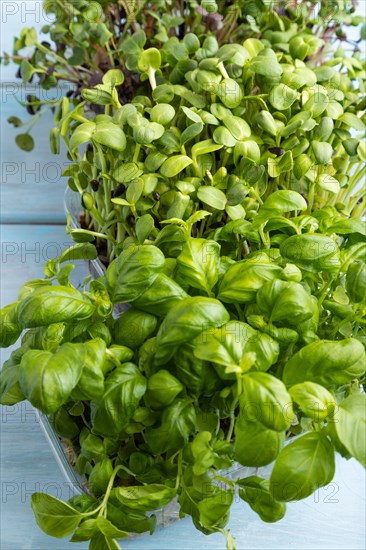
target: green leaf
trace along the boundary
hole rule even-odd
[[[69,142],[69,146],[70,150],[71,150],[80,145],[89,141],[91,138],[96,127],[96,124],[93,122],[86,122],[79,125],[73,132]]]
[[[271,135],[276,136],[278,132],[278,129],[274,118],[270,112],[268,111],[260,111],[257,116],[256,119],[258,126],[263,130]]]
[[[160,68],[161,62],[161,56],[159,50],[155,48],[149,48],[149,49],[142,51],[139,56],[138,61],[138,68],[140,71],[147,72],[151,69],[155,71]]]
[[[26,397],[36,408],[47,414],[53,413],[63,404],[67,401],[72,391],[80,379],[84,363],[85,353],[85,349],[83,344],[65,343],[54,354],[48,351],[32,350],[27,351],[22,357],[20,365],[20,376],[19,378],[20,386]]]
[[[137,238],[140,244],[143,244],[145,240],[149,235],[154,227],[154,221],[153,217],[149,214],[145,214],[137,220],[135,229]]]
[[[317,489],[326,485],[332,481],[335,472],[334,451],[333,446],[322,432],[314,432],[305,434],[284,447],[277,458],[270,479],[270,490],[275,499],[282,502],[287,501],[300,500],[309,496]]]
[[[220,251],[220,245],[214,241],[204,239],[190,238],[183,247],[181,253],[177,259],[177,272],[181,278],[187,285],[203,290],[209,295],[211,291],[218,279],[218,270]]]
[[[69,542],[81,542],[89,540],[95,535],[98,530],[97,521],[96,519],[88,519],[82,522],[76,530]]]
[[[264,76],[273,77],[280,77],[283,71],[281,66],[278,62],[277,57],[274,51],[270,48],[266,48],[261,50],[257,56],[252,59],[250,65],[250,69],[256,73]]]
[[[283,258],[289,262],[293,263],[306,272],[311,272],[315,273],[322,271],[337,272],[340,267],[340,254],[339,249],[335,241],[331,238],[324,235],[314,234],[304,234],[300,235],[293,235],[282,242],[280,246],[280,251]]]
[[[312,150],[316,160],[317,164],[325,165],[329,163],[332,157],[333,153],[333,149],[330,143],[313,140],[311,146],[312,144]]]
[[[117,487],[115,493],[119,501],[124,505],[132,509],[135,509],[143,511],[147,511],[156,510],[168,504],[176,495],[176,489],[162,484],[149,484],[151,485],[123,487]]]
[[[284,173],[293,170],[293,159],[291,151],[286,151],[283,155],[277,158],[268,158],[268,173],[270,177],[277,177]],[[291,190],[286,192],[291,194]],[[278,193],[282,191],[277,191]]]
[[[106,356],[106,343],[100,338],[84,342],[85,358],[80,379],[72,392],[72,398],[76,400],[81,400],[98,399],[103,394],[104,388],[104,375],[103,368]]]
[[[205,528],[221,528],[225,526],[229,519],[229,513],[234,497],[234,491],[231,489],[226,491],[221,490],[215,494],[207,497],[200,501],[197,506],[198,508],[200,521]]]
[[[124,80],[124,73],[119,69],[110,69],[104,74],[102,78],[103,84],[113,87],[123,84]]]
[[[18,314],[19,300],[6,306],[0,310],[0,345],[2,348],[6,348],[15,343],[18,339],[23,329],[18,320]]]
[[[298,99],[299,95],[297,91],[291,88],[285,84],[281,83],[273,87],[269,95],[269,100],[273,107],[279,111],[284,110],[288,108]]]
[[[334,423],[336,432],[340,440],[354,458],[355,458],[366,468],[366,398],[364,394],[353,393],[341,402],[335,416]]]
[[[188,440],[191,435],[197,431],[197,426],[196,412],[195,408],[189,399],[177,399],[168,407],[164,409],[161,419],[161,425],[157,428],[147,428],[145,432],[145,439],[148,446],[154,454],[160,454],[172,449],[180,449]]]
[[[132,363],[124,363],[113,371],[108,377],[105,382],[105,391],[97,407],[93,412],[92,416],[92,420],[94,431],[105,436],[115,436],[130,422],[142,396],[143,396],[146,390],[146,379],[141,374],[138,368]]]
[[[307,345],[294,354],[285,365],[283,373],[283,381],[288,386],[292,386],[303,382],[310,381],[327,387],[338,386],[349,383],[355,378],[361,377],[365,372],[365,351],[363,345],[357,340],[353,338],[347,338],[339,341],[323,340],[318,340]]]
[[[92,89],[83,89],[81,94],[83,99],[90,103],[97,105],[108,105],[112,104],[113,100],[112,95],[109,91],[105,89],[105,85],[101,87],[97,85]]]
[[[25,397],[20,387],[19,380],[19,364],[12,364],[6,361],[3,366],[0,372],[0,403],[4,406],[11,406],[19,402],[23,401]]]
[[[324,189],[332,193],[338,193],[340,190],[340,185],[338,180],[332,176],[328,174],[321,174],[316,181],[317,185],[322,189]]]
[[[127,143],[125,134],[121,128],[115,124],[111,122],[101,122],[96,125],[96,127],[93,132],[92,139],[98,143],[119,151],[123,151],[126,147]]]
[[[24,133],[22,134],[18,134],[15,139],[17,146],[21,149],[27,152],[29,152],[33,150],[34,146],[34,141],[31,135],[27,134],[28,133]]]
[[[262,287],[265,282],[276,278],[280,276],[282,270],[278,265],[267,262],[259,263],[258,260],[254,261],[248,260],[243,260],[236,263],[229,267],[224,276],[219,287],[218,298],[224,302],[229,303],[239,303],[254,302],[256,297],[257,291]]]
[[[298,404],[304,413],[316,422],[324,421],[328,417],[333,414],[336,406],[335,400],[331,393],[322,386],[313,382],[306,381],[302,383],[294,385],[289,389],[289,393],[294,402]]]
[[[113,336],[114,334],[114,341],[116,344],[125,346],[132,349],[138,349],[144,342],[146,340],[152,336],[156,329],[158,323],[156,316],[150,314],[139,310],[132,306],[117,319],[114,325]]]
[[[97,521],[96,519],[97,525],[100,530],[106,537],[122,539],[128,537],[128,533],[124,531],[119,529],[115,526],[107,519],[101,516],[98,516]]]
[[[185,155],[174,155],[169,158],[165,160],[159,170],[162,175],[168,178],[174,177],[181,172],[188,166],[193,162],[191,158]]]
[[[89,545],[89,550],[121,550],[120,546],[116,540],[104,535],[102,532],[97,532],[92,538]]]
[[[221,303],[217,300],[211,298],[201,297],[190,297],[183,300],[170,310],[160,326],[157,336],[157,348],[155,356],[156,363],[160,366],[166,363],[173,355],[180,345],[192,340],[205,329],[219,327],[229,321],[229,314]]]
[[[239,415],[236,421],[235,428],[235,460],[244,466],[260,467],[269,464],[275,459],[283,445],[285,440],[285,432],[280,432],[266,428],[263,424],[256,420],[258,410],[255,403],[247,403],[241,398]]]
[[[32,494],[31,501],[32,508],[37,524],[47,535],[59,538],[67,536],[73,533],[83,517],[82,514],[67,504],[50,495],[37,492]]]
[[[250,372],[243,377],[243,394],[247,403],[256,403],[258,416],[255,418],[266,427],[272,430],[280,432],[289,428],[293,418],[292,402],[291,397],[282,381],[269,374],[262,372]]]
[[[95,307],[87,296],[72,287],[62,286],[53,286],[49,285],[37,288],[22,301],[19,306],[18,315],[19,321],[22,326],[27,328],[47,325],[64,321],[81,320],[91,317],[95,310]]]
[[[205,204],[215,209],[220,210],[224,210],[227,202],[227,199],[224,193],[219,189],[215,187],[202,185],[198,189],[197,194],[197,198]]]
[[[150,408],[156,409],[163,408],[170,405],[183,389],[183,386],[176,377],[171,374],[167,370],[161,369],[150,377],[148,381],[146,396],[145,400]]]
[[[191,152],[193,161],[196,162],[197,158],[197,156],[204,154],[210,153],[220,149],[224,146],[223,145],[215,143],[212,139],[208,139],[197,143],[193,146]]]
[[[61,263],[68,261],[73,261],[82,259],[83,260],[92,260],[97,258],[98,254],[97,250],[95,246],[89,243],[81,243],[72,246],[66,249],[58,258],[58,262]]]
[[[258,514],[263,521],[270,523],[278,521],[284,517],[286,510],[286,505],[274,499],[270,492],[268,480],[255,476],[250,476],[243,479],[240,479],[235,482],[240,486],[239,493],[240,498],[249,504],[252,509]]]
[[[124,162],[115,168],[112,173],[112,177],[119,183],[128,183],[143,174],[143,170],[141,170],[137,164],[132,162]]]
[[[199,135],[202,131],[204,127],[203,122],[198,122],[200,123],[195,123],[188,126],[187,127],[182,133],[181,138],[181,144],[184,145]]]
[[[307,204],[304,198],[298,192],[289,190],[279,190],[270,194],[264,203],[259,211],[260,214],[264,209],[268,211],[275,210],[282,213],[289,212],[295,210],[299,210],[301,211],[307,209]]]
[[[173,119],[175,115],[175,110],[173,106],[167,103],[159,103],[152,108],[150,114],[150,120],[153,122],[158,123],[162,125],[166,125],[170,123]]]
[[[361,119],[359,117],[352,113],[345,113],[341,116],[340,116],[338,120],[343,122],[345,124],[351,128],[355,130],[361,131],[365,130],[365,125]]]
[[[194,356],[203,360],[219,364],[224,366],[239,366],[243,354],[242,344],[240,340],[237,336],[237,332],[235,322],[230,322],[215,330],[209,330],[205,331],[198,336],[195,342],[194,351]],[[238,373],[241,369],[238,367]]]
[[[123,251],[108,267],[106,276],[109,293],[114,303],[130,302],[138,298],[153,282],[158,275],[163,270],[165,263],[165,258],[162,252],[157,247],[150,245],[140,245],[138,246],[132,246]]]

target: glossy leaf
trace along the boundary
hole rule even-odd
[[[270,490],[275,499],[282,502],[287,501],[299,500],[305,498],[313,493],[317,489],[326,485],[331,482],[335,472],[334,449],[331,443],[322,432],[315,432],[305,434],[284,447],[277,458],[270,479]]]
[[[176,489],[160,484],[151,484],[149,485],[139,486],[121,487],[117,488],[115,494],[122,504],[130,508],[145,511],[155,510],[164,506],[170,502],[174,497],[176,493]]]
[[[283,373],[283,381],[288,386],[292,386],[303,382],[310,381],[328,387],[336,385],[342,385],[352,381],[355,378],[362,376],[365,372],[365,352],[362,344],[357,340],[353,338],[347,338],[339,341],[319,340],[311,343],[307,345],[294,354],[285,365]]]
[[[278,521],[284,517],[286,510],[286,506],[284,503],[276,501],[271,494],[269,488],[269,481],[254,475],[236,481],[240,488],[239,493],[240,498],[249,504],[252,509],[258,514],[263,521],[270,523]]]
[[[146,380],[141,374],[137,367],[132,363],[124,363],[113,371],[108,377],[105,382],[105,391],[98,405],[92,416],[94,431],[105,436],[113,436],[118,434],[132,418],[141,398],[144,394],[146,390]]]
[[[86,295],[71,287],[61,286],[52,286],[51,285],[38,287],[20,303],[18,313],[19,322],[24,327],[33,327],[42,326],[65,321],[76,321],[89,318],[94,313],[95,307]]]
[[[72,534],[80,522],[83,515],[69,505],[50,495],[36,492],[31,496],[31,505],[38,525],[47,535],[61,538]]]
[[[22,357],[20,365],[20,386],[26,397],[32,404],[43,412],[47,414],[55,412],[59,407],[67,401],[72,391],[77,384],[80,378],[85,359],[85,349],[83,344],[64,343],[54,354],[48,351],[32,350],[27,351]]]
[[[366,402],[365,395],[353,393],[341,402],[337,411],[334,422],[335,429],[338,436],[343,445],[347,448],[351,455],[355,458],[366,468],[366,413]]]
[[[218,270],[220,251],[220,246],[215,241],[211,241],[204,239],[197,239],[190,238],[183,247],[181,253],[177,259],[177,272],[183,281],[188,285],[204,291],[210,296],[211,290],[218,280]]]

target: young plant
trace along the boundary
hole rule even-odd
[[[146,95],[146,86],[140,82],[134,59],[141,45],[160,48],[171,39],[181,39],[190,33],[194,33],[194,40],[202,42],[205,37],[214,37],[220,45],[228,43],[241,43],[248,38],[259,38],[266,44],[275,44],[278,51],[288,52],[289,48],[297,52],[300,58],[317,62],[327,51],[327,43],[348,43],[345,31],[347,25],[358,25],[366,19],[354,14],[356,1],[352,0],[335,0],[322,5],[312,0],[284,5],[282,1],[270,2],[263,0],[249,1],[239,0],[234,3],[209,1],[168,2],[137,0],[129,2],[115,2],[104,0],[89,2],[85,0],[44,0],[43,9],[48,22],[41,31],[45,39],[38,38],[35,28],[23,28],[15,40],[12,54],[4,53],[2,60],[6,65],[11,61],[19,65],[17,76],[23,80],[24,86],[35,83],[22,103],[29,114],[36,116],[27,125],[17,117],[11,116],[8,120],[17,127],[25,127],[15,141],[24,151],[32,151],[34,144],[30,131],[45,111],[60,104],[63,95],[74,98],[75,106],[81,101],[81,90],[101,82],[103,73],[114,68],[122,69],[125,76],[125,86],[120,90],[122,104],[139,94]],[[50,90],[57,89],[56,98],[50,100]],[[173,55],[179,61],[181,57],[178,49]],[[129,39],[138,31],[136,41]],[[357,51],[357,44],[349,43]]]
[[[272,47],[252,37],[242,44],[219,45],[214,37],[207,37],[201,45],[193,34],[187,34],[183,40],[169,39],[159,51],[154,48],[143,49],[143,41],[130,61],[151,84],[151,96],[136,96],[132,102],[121,105],[119,92],[124,80],[123,71],[113,70],[106,72],[100,85],[82,92],[84,100],[74,110],[65,99],[56,114],[57,127],[52,135],[53,140],[60,134],[67,147],[72,164],[64,171],[70,187],[80,192],[82,205],[86,210],[86,228],[69,230],[75,239],[103,239],[107,240],[106,261],[116,256],[125,242],[153,242],[172,232],[171,228],[162,229],[162,223],[171,218],[185,219],[203,209],[210,214],[194,223],[193,233],[205,238],[213,229],[235,221],[261,221],[257,211],[275,190],[295,190],[307,198],[309,214],[325,205],[333,206],[344,219],[360,217],[363,207],[366,150],[362,137],[365,130],[365,105],[362,95],[365,60],[347,57],[341,48],[329,59],[311,68],[302,61],[302,55],[290,39],[290,53],[280,50],[275,40]],[[104,114],[91,115],[88,107],[91,103],[104,109]],[[334,69],[335,58],[345,71],[341,74]],[[140,33],[129,38],[137,45]],[[318,38],[317,48],[325,43]]]

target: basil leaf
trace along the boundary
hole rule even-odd
[[[226,491],[222,490],[215,494],[203,499],[198,503],[199,519],[203,526],[209,528],[223,528],[229,520],[230,508],[233,502],[234,496],[234,490],[228,490]]]
[[[85,360],[85,348],[83,344],[64,343],[54,354],[48,351],[30,350],[23,355],[20,365],[20,386],[26,397],[35,407],[47,414],[55,412],[59,407],[67,401],[72,391],[78,382],[80,378]]]
[[[119,317],[114,325],[114,340],[116,344],[126,346],[132,349],[137,349],[149,338],[153,335],[157,326],[157,318],[151,314],[143,312],[131,307]]]
[[[210,296],[211,290],[218,280],[218,268],[220,252],[220,245],[214,241],[204,239],[190,238],[183,247],[181,254],[177,257],[177,273],[186,284],[204,291]]]
[[[190,400],[179,399],[163,411],[161,425],[157,428],[147,428],[145,432],[145,439],[148,446],[154,454],[160,454],[172,449],[178,449],[187,442],[189,437],[196,431],[196,412],[194,407]]]
[[[363,345],[357,340],[350,337],[340,341],[320,340],[310,343],[293,355],[285,365],[282,378],[284,383],[288,386],[292,386],[303,382],[310,381],[328,387],[346,384],[350,382],[354,379],[362,376],[365,372],[365,351]]]
[[[333,414],[336,406],[335,400],[331,393],[322,386],[313,382],[307,381],[293,386],[289,389],[289,393],[294,401],[299,405],[303,412],[311,418],[313,418],[315,422],[320,422]]]
[[[122,252],[108,267],[106,276],[109,293],[114,303],[125,302],[131,302],[140,296],[153,282],[158,275],[164,268],[165,258],[163,254],[157,247],[148,245],[139,245],[137,246],[131,246]]]
[[[334,421],[335,430],[340,440],[354,458],[356,458],[366,468],[366,426],[365,403],[366,399],[364,394],[357,394],[355,393],[348,396],[339,406]]]
[[[48,535],[60,538],[71,535],[83,517],[78,511],[67,504],[50,495],[37,492],[32,494],[31,500],[31,504],[38,526]]]
[[[105,436],[110,436],[117,435],[130,422],[142,396],[143,396],[146,390],[146,380],[141,374],[138,368],[132,363],[124,363],[113,371],[108,377],[105,382],[105,392],[98,405],[92,412],[92,418],[93,428],[95,432]]]
[[[18,320],[18,308],[20,301],[12,303],[6,306],[0,310],[0,345],[2,348],[6,348],[15,343],[18,339],[23,329]]]
[[[235,263],[227,270],[222,280],[218,293],[218,299],[228,303],[243,303],[255,301],[256,294],[265,282],[279,277],[283,270],[278,266],[269,262],[261,263],[248,260],[244,260]]]
[[[286,504],[276,501],[270,493],[269,483],[268,479],[264,479],[257,476],[250,476],[246,478],[237,480],[236,484],[240,486],[239,493],[240,498],[249,504],[252,509],[258,514],[263,521],[270,523],[278,521],[284,517],[286,510]]]
[[[332,444],[322,432],[312,432],[302,436],[284,447],[277,458],[270,479],[270,490],[275,499],[279,501],[290,501],[303,499],[312,494],[315,490],[328,484],[333,478],[335,471],[334,449]]]
[[[140,486],[120,487],[116,488],[115,494],[122,504],[132,509],[136,509],[142,511],[147,511],[159,509],[169,503],[176,496],[176,489],[160,484],[151,484],[149,485]]]
[[[243,394],[246,402],[255,404],[257,412],[256,419],[260,422],[267,428],[280,432],[289,428],[293,418],[292,400],[282,381],[269,374],[261,372],[253,372],[246,374],[243,378]]]
[[[141,294],[137,299],[133,301],[133,305],[137,308],[145,312],[160,316],[165,316],[169,311],[183,300],[188,297],[187,293],[172,279],[163,273],[160,273],[146,291]]]
[[[240,412],[235,425],[235,459],[244,466],[260,467],[269,464],[275,459],[283,445],[285,440],[285,432],[280,432],[266,428],[260,421],[261,412],[257,403],[248,403],[242,398],[240,401]]]
[[[120,546],[116,540],[104,535],[102,532],[97,532],[92,538],[89,545],[89,550],[121,550]]]
[[[19,306],[18,316],[20,324],[24,327],[35,327],[47,325],[65,321],[69,321],[73,320],[78,321],[91,317],[94,312],[95,307],[87,296],[74,288],[65,286],[41,286],[43,287],[37,288],[22,301]]]
[[[107,519],[101,516],[98,516],[97,520],[97,525],[100,530],[106,537],[122,539],[128,537],[128,533],[124,531],[119,529],[115,526]]]
[[[0,403],[5,406],[10,406],[22,401],[26,398],[25,397],[20,387],[19,380],[19,364],[10,364],[7,360],[4,364],[0,372]]]
[[[87,519],[81,523],[74,533],[69,542],[81,542],[89,540],[95,535],[98,530],[97,521],[96,519]]]
[[[183,300],[168,312],[159,329],[156,340],[157,346],[155,357],[156,364],[160,366],[166,363],[172,356],[180,345],[190,341],[206,328],[210,327],[215,328],[222,325],[229,320],[229,314],[219,301],[211,298],[201,297],[190,297]]]
[[[84,343],[85,357],[81,375],[79,380],[71,395],[74,400],[80,400],[97,399],[104,393],[104,378],[103,367],[105,359],[106,347],[106,343],[100,338],[93,339]]]
[[[323,235],[313,234],[303,234],[301,235],[293,235],[282,242],[280,246],[280,252],[284,259],[295,264],[303,270],[307,272],[316,273],[320,271],[326,271],[335,272],[340,269],[339,249],[335,241],[329,237]]]

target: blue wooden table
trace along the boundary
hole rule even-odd
[[[17,131],[5,122],[9,114],[25,118],[23,110],[18,106],[8,84],[10,68],[2,71],[2,88],[0,137],[1,141],[1,224],[0,228],[1,248],[1,307],[15,300],[20,285],[29,279],[42,276],[43,266],[48,259],[57,255],[71,242],[65,231],[63,205],[64,182],[60,180],[60,173],[66,162],[64,157],[51,156],[48,150],[48,134],[52,124],[51,117],[45,118],[35,132],[36,148],[31,154],[22,152],[15,146],[14,139]],[[365,548],[365,485],[365,470],[354,460],[347,461],[337,456],[336,476],[332,482],[304,501],[289,504],[286,518],[277,524],[264,524],[241,500],[234,503],[229,527],[236,538],[238,550],[273,550],[277,549],[308,550],[327,549],[356,550]],[[54,458],[50,447],[44,436],[34,411],[29,403],[24,402],[15,406],[1,408],[0,468],[1,482],[1,514],[0,518],[1,550],[70,550],[74,548],[87,549],[87,543],[71,544],[66,540],[47,537],[36,525],[30,506],[31,493],[42,491],[66,500],[73,494],[73,488],[65,479]],[[218,550],[224,548],[223,538],[219,535],[205,536],[194,528],[189,517],[160,529],[152,536],[140,537],[123,542],[123,548],[130,550]],[[3,33],[6,25],[7,36],[11,37],[24,24],[40,26],[42,22],[24,20],[25,6],[31,19],[30,2],[8,3],[19,8],[12,16],[7,9],[7,21],[3,21]],[[80,281],[88,274],[87,265],[81,264],[75,272],[74,281]],[[1,352],[1,362],[8,358],[13,347]]]

